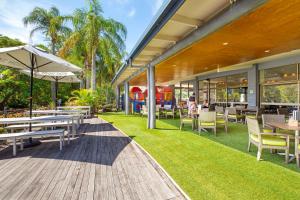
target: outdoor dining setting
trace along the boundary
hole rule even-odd
[[[8,67],[12,67],[21,70],[21,73],[27,74],[30,78],[30,84],[28,89],[30,90],[29,105],[29,110],[24,113],[24,117],[10,118],[0,118],[0,125],[3,126],[7,133],[0,135],[0,140],[11,140],[13,143],[13,156],[17,156],[17,144],[20,144],[20,150],[23,150],[24,148],[34,146],[40,144],[38,138],[53,137],[59,137],[59,150],[63,149],[65,136],[68,136],[68,145],[70,142],[70,135],[74,138],[79,127],[83,123],[84,117],[90,114],[90,109],[86,110],[75,109],[65,110],[63,106],[58,109],[57,104],[57,98],[55,101],[55,110],[33,110],[33,93],[34,79],[42,79],[54,81],[58,87],[58,82],[79,82],[79,79],[71,72],[81,72],[80,68],[60,58],[46,52],[33,46],[27,45],[18,47],[2,48],[0,50],[0,64]],[[57,88],[56,86],[56,97],[57,95]]]

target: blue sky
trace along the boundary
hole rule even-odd
[[[17,38],[24,42],[29,43],[29,37],[30,27],[26,28],[23,26],[22,19],[25,16],[36,6],[47,8],[55,6],[60,10],[62,14],[70,14],[77,8],[83,8],[86,4],[86,0],[0,0],[0,34],[2,34],[13,38]],[[126,41],[127,50],[128,54],[145,30],[163,3],[169,0],[100,0],[106,17],[112,18],[121,22],[126,25],[128,32],[127,40]],[[45,43],[42,35],[38,34],[33,37],[32,41],[34,44],[39,43]]]

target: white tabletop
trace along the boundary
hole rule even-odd
[[[84,110],[33,110],[32,113],[35,114],[75,114],[86,113],[86,111]],[[29,111],[26,112],[29,113]]]
[[[0,124],[20,124],[24,123],[41,122],[51,121],[66,120],[72,120],[74,116],[70,115],[58,115],[54,116],[55,115],[51,116],[47,116],[31,117],[33,118],[28,117],[12,118],[0,118]]]

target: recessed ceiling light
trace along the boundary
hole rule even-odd
[[[229,44],[228,42],[224,42],[223,45],[225,46]]]
[[[178,65],[174,64],[171,66],[175,67]]]
[[[265,53],[269,53],[271,51],[269,50],[265,50]]]

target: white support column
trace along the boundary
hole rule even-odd
[[[119,109],[120,101],[120,86],[118,86],[120,85],[116,86],[116,107],[119,112],[120,107]]]
[[[195,94],[195,98],[198,105],[199,103],[199,86],[198,81],[196,78],[193,82],[193,91]]]
[[[257,65],[253,65],[253,67],[248,70],[248,98],[248,106],[259,106],[259,87],[258,80],[259,82],[258,75],[258,67]]]
[[[147,74],[148,92],[148,102],[149,107],[148,108],[148,128],[151,129],[155,129],[156,127],[156,98],[155,81],[155,66],[149,66],[147,70]]]
[[[125,115],[129,115],[130,113],[130,104],[129,100],[130,102],[129,95],[129,82],[125,82],[124,85],[124,94],[125,92],[124,97],[125,111]]]

